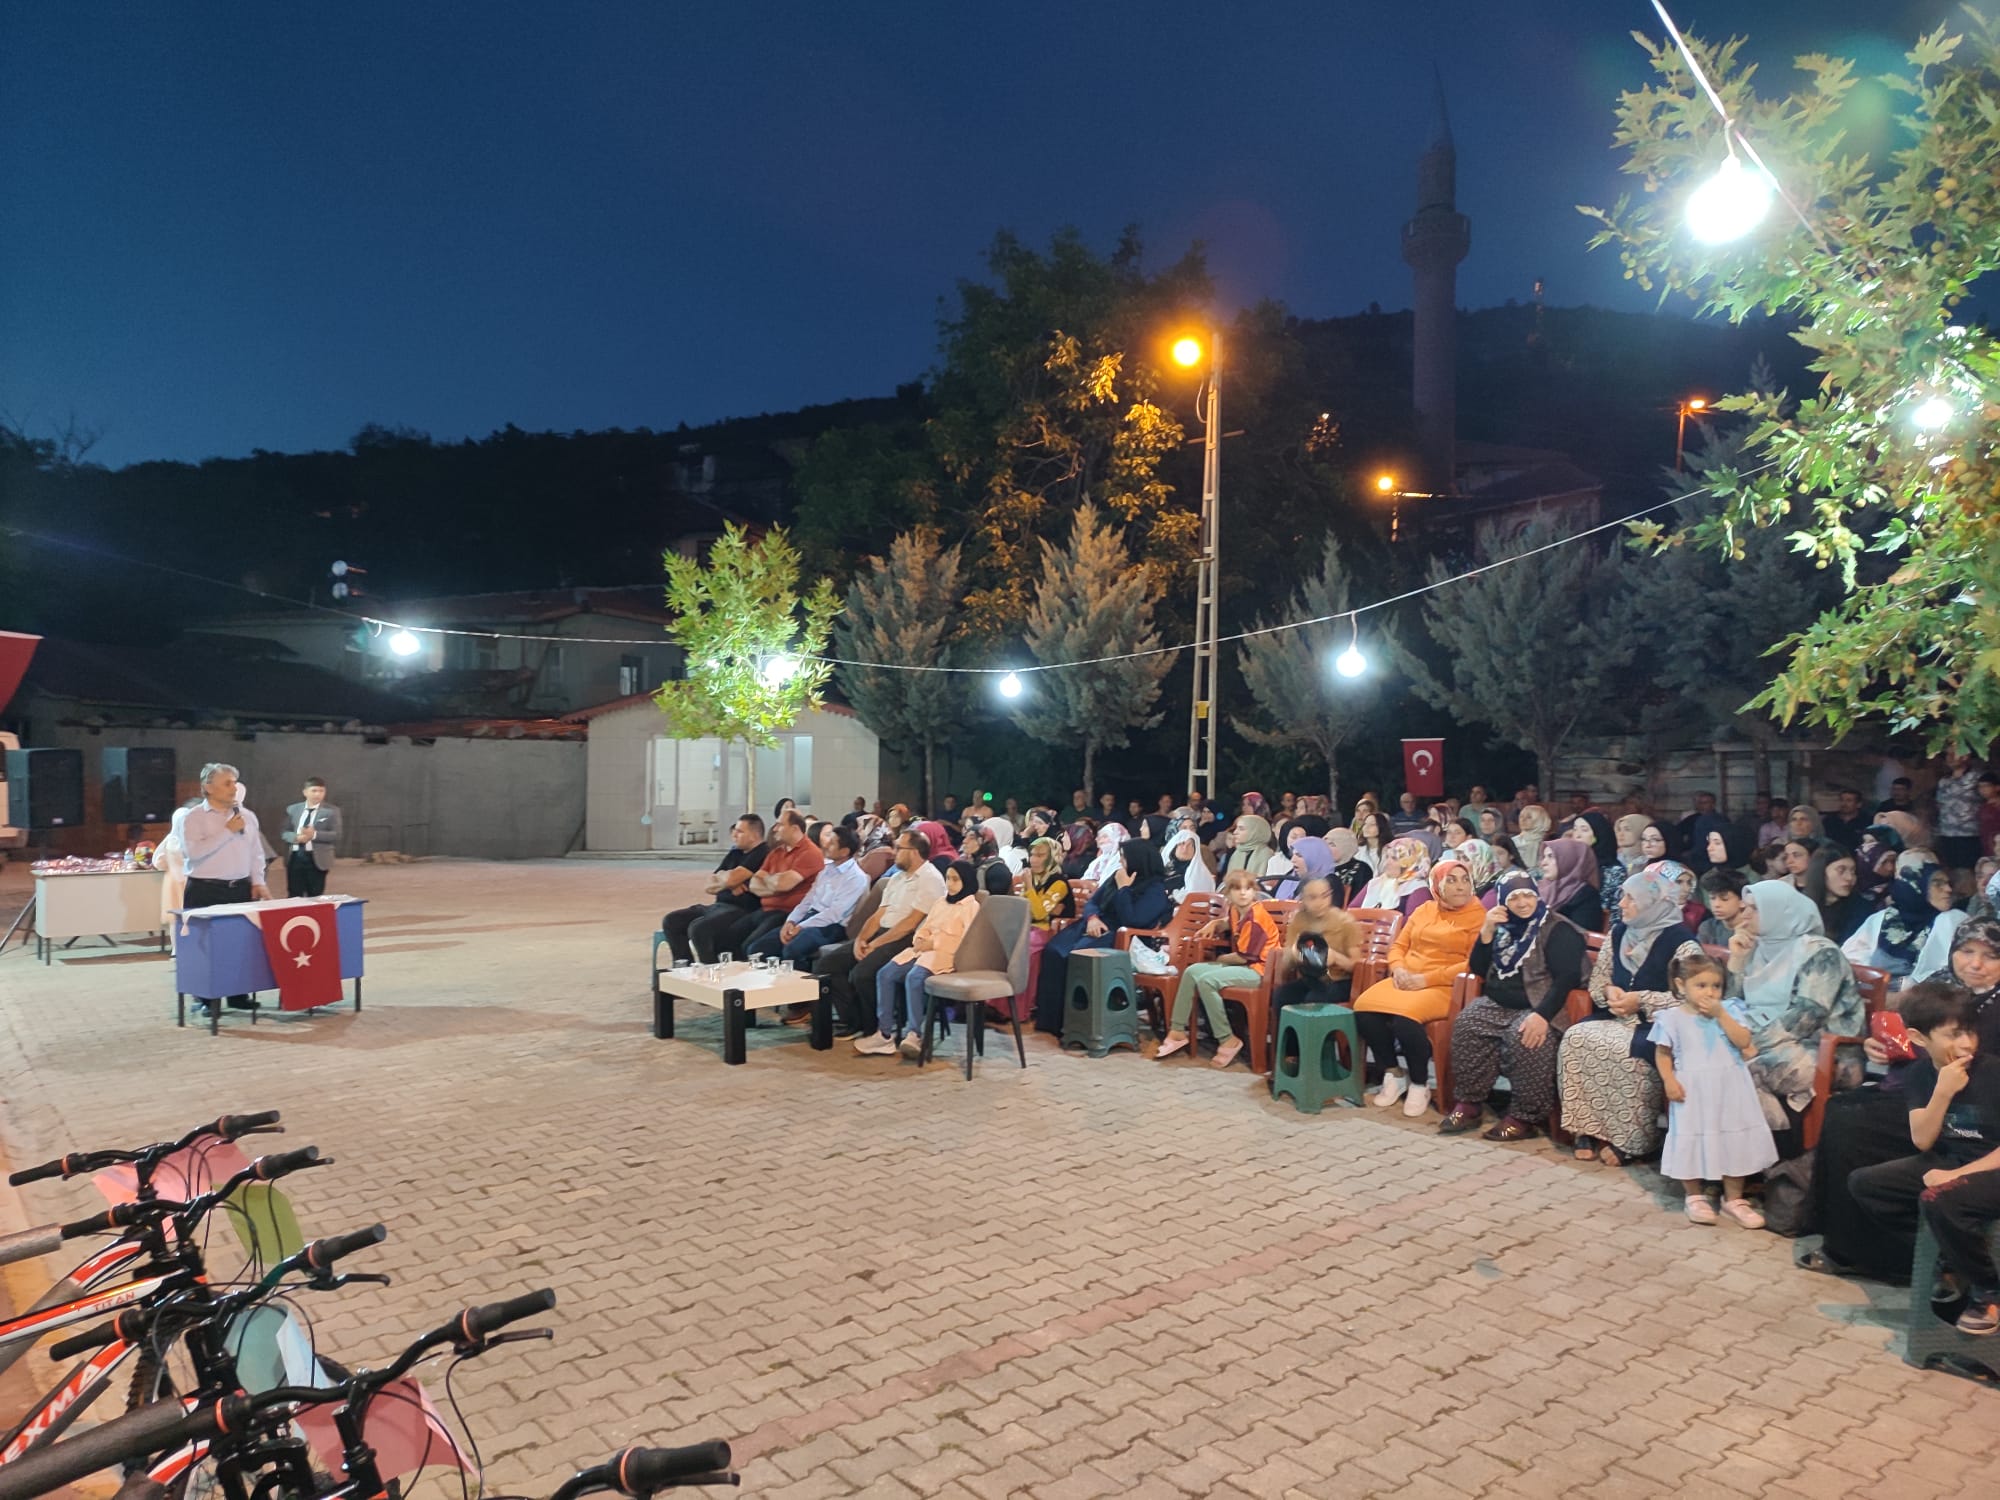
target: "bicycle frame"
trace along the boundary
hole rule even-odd
[[[21,1318],[27,1318],[50,1311],[77,1298],[129,1267],[147,1254],[147,1247],[137,1236],[129,1236],[89,1256],[63,1279],[49,1288]],[[0,1373],[4,1373],[32,1346],[33,1339],[19,1339],[0,1333]]]
[[[85,1358],[8,1433],[0,1450],[0,1466],[13,1461],[32,1448],[58,1438],[110,1385],[114,1376],[125,1362],[140,1351],[139,1344],[120,1339]]]

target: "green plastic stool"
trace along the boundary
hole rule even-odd
[[[1354,1012],[1346,1006],[1322,1003],[1285,1006],[1282,1012],[1272,1060],[1271,1096],[1290,1095],[1299,1111],[1319,1114],[1328,1100],[1343,1098],[1360,1105],[1364,1091],[1364,1076],[1360,1062],[1363,1054]],[[1342,1063],[1338,1043],[1343,1036],[1346,1040],[1348,1062]]]
[[[1967,1335],[1933,1310],[1929,1296],[1941,1262],[1938,1246],[1929,1226],[1920,1216],[1912,1273],[1910,1306],[1904,1356],[1907,1363],[1922,1369],[1941,1364],[1977,1367],[1993,1378],[2000,1379],[2000,1337]],[[1988,1253],[2000,1253],[2000,1223],[1988,1228]]]
[[[1071,953],[1065,973],[1065,999],[1062,1048],[1081,1047],[1093,1058],[1102,1057],[1118,1045],[1128,1045],[1139,1052],[1138,1007],[1133,965],[1129,953],[1116,949],[1082,948]]]

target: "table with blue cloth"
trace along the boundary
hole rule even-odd
[[[179,910],[171,913],[178,934],[175,955],[178,1025],[184,1026],[188,997],[214,1002],[209,1024],[212,1035],[218,1030],[223,997],[277,990],[260,926],[240,905]],[[358,1013],[362,1005],[364,899],[342,898],[336,903],[335,924],[340,953],[340,979],[353,981],[352,1001]]]

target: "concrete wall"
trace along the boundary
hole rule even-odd
[[[82,726],[59,726],[32,744],[80,748],[85,754],[86,826],[53,834],[50,846],[61,852],[99,853],[124,845],[123,829],[108,828],[99,821],[100,751],[109,746],[173,748],[183,800],[195,795],[200,767],[211,760],[236,765],[250,790],[250,802],[276,848],[286,806],[297,799],[305,777],[318,775],[329,783],[329,798],[342,808],[346,829],[339,851],[347,857],[381,851],[501,859],[560,856],[577,843],[584,817],[586,746],[574,741],[439,739],[426,745],[400,738],[376,745],[350,734],[264,732],[244,735],[212,730],[107,729],[97,734]],[[146,830],[154,839],[165,834],[161,825]]]
[[[600,851],[629,851],[675,847],[682,816],[706,812],[725,822],[743,810],[747,790],[744,748],[712,739],[678,740],[663,733],[663,719],[650,701],[597,716],[590,721],[587,820],[587,848]],[[757,805],[764,814],[783,796],[791,796],[821,815],[839,817],[858,795],[872,800],[880,794],[881,754],[877,736],[858,720],[842,713],[810,712],[780,734],[779,750],[758,752]]]

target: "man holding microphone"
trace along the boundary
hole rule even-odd
[[[202,802],[176,812],[173,828],[184,848],[187,878],[183,906],[187,909],[270,899],[270,893],[264,881],[265,849],[255,813],[241,805],[237,769],[221,762],[204,765],[201,775]],[[250,995],[227,996],[231,1009],[253,1008]],[[213,999],[196,998],[197,1010],[212,1011]]]

